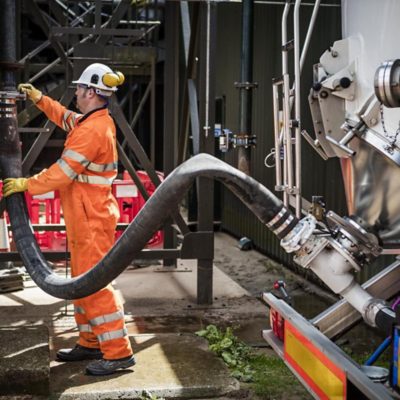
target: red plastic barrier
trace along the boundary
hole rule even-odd
[[[122,180],[115,180],[112,186],[113,194],[117,200],[121,216],[119,222],[124,223],[128,223],[132,221],[145,203],[145,199],[143,197],[127,171],[124,171]],[[145,171],[137,171],[137,174],[147,192],[151,197],[155,190],[155,186],[151,181],[148,175]],[[163,231],[157,231],[149,241],[146,247],[154,247],[162,245],[163,241]],[[163,180],[163,173],[157,172],[160,180]],[[116,238],[122,235],[121,231],[117,231]]]
[[[36,196],[32,196],[27,192],[24,193],[30,220],[32,224],[60,224],[62,213],[58,191]],[[34,234],[39,245],[42,250],[62,251],[66,249],[66,233],[57,231],[35,231]],[[7,211],[4,214],[8,225],[10,223]],[[10,242],[13,242],[11,229],[9,229]],[[1,192],[3,184],[0,180],[0,192]]]
[[[32,196],[29,193],[25,192],[25,197],[30,219],[33,224],[61,224],[61,217],[62,213],[58,191],[50,192],[42,195]],[[66,233],[57,231],[35,231],[35,237],[41,249],[46,250],[60,251],[66,249]]]

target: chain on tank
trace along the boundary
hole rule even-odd
[[[400,133],[400,121],[398,127],[395,133],[391,134],[387,131],[384,118],[383,104],[381,104],[380,107],[381,125],[385,136],[391,144],[385,146],[385,150],[392,154],[395,146],[396,146],[397,139]]]

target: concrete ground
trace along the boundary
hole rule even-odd
[[[84,374],[86,362],[66,363],[55,361],[55,351],[60,348],[73,346],[77,335],[71,305],[63,300],[49,296],[28,280],[23,291],[0,295],[0,317],[2,321],[0,331],[0,388],[2,378],[6,383],[10,374],[11,361],[17,353],[20,382],[17,388],[29,397],[42,394],[43,375],[37,376],[38,368],[31,347],[43,349],[40,357],[48,358],[50,367],[49,393],[42,398],[61,399],[139,399],[144,389],[158,397],[195,399],[233,397],[239,390],[239,383],[229,376],[229,372],[221,360],[208,350],[206,342],[193,333],[211,323],[240,326],[239,333],[250,344],[261,344],[260,331],[268,326],[267,310],[255,294],[251,294],[219,268],[214,267],[214,300],[211,306],[196,305],[196,261],[179,261],[177,270],[163,269],[161,264],[129,268],[116,279],[115,286],[125,305],[127,328],[135,351],[136,365],[132,368],[108,377],[92,377]],[[226,246],[227,240],[236,241],[223,234],[216,234],[216,256],[219,263],[222,256],[238,251],[233,242]],[[43,344],[43,335],[47,333],[48,328],[50,354]],[[21,337],[26,341],[27,335],[31,340],[16,349],[12,337],[22,345]],[[33,385],[26,380],[28,376],[37,386],[36,391],[32,392]],[[7,393],[5,398],[10,399],[12,389]],[[65,273],[64,268],[58,268],[58,273]],[[251,271],[251,261],[247,267]]]

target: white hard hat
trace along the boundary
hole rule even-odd
[[[88,66],[82,73],[78,80],[71,82],[74,84],[80,84],[88,86],[96,89],[96,93],[103,96],[111,96],[113,92],[117,91],[117,86],[121,85],[125,80],[124,76],[121,72],[117,71],[115,72],[105,65],[100,63],[95,63]]]

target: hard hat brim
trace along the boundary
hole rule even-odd
[[[75,81],[72,81],[72,84],[82,84],[88,86],[86,87],[90,87],[98,89],[104,91],[115,92],[119,89],[117,87],[111,88],[113,87],[107,88],[109,87],[105,88],[99,85],[93,84],[92,83],[88,84],[88,83],[79,79]]]

